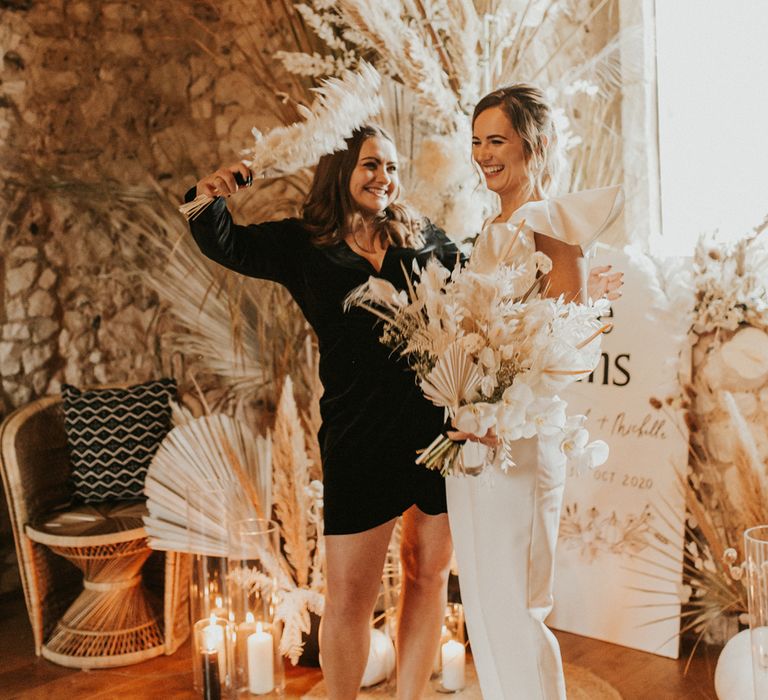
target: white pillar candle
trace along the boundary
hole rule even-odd
[[[441,650],[442,672],[442,685],[445,690],[456,691],[463,689],[465,685],[465,657],[466,655],[464,645],[455,640],[449,640],[443,644]]]
[[[435,658],[433,669],[433,675],[437,675],[440,673],[441,665],[442,643],[450,638],[450,636],[447,628],[444,624],[441,629],[440,645],[438,647]]]
[[[250,692],[254,694],[265,694],[271,692],[274,688],[274,644],[272,635],[262,629],[262,623],[257,623],[256,631],[247,638],[248,682]]]

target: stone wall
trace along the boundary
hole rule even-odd
[[[117,231],[111,230],[104,215],[105,194],[119,188],[158,186],[175,200],[204,173],[224,162],[235,161],[253,126],[270,127],[276,120],[260,105],[258,89],[253,85],[251,64],[257,51],[271,53],[269,42],[256,39],[246,3],[65,0],[0,0],[0,217],[0,417],[41,395],[58,391],[61,381],[82,385],[140,381],[169,372],[170,360],[158,334],[160,318],[157,298],[126,273],[129,262],[120,259]],[[10,527],[4,501],[0,505],[0,593],[18,584]],[[242,50],[246,39],[258,49]]]
[[[128,287],[112,271],[118,264],[112,236],[99,212],[100,203],[77,189],[78,183],[116,182],[128,186],[157,182],[177,199],[199,174],[235,157],[255,120],[264,121],[256,103],[258,91],[248,87],[248,57],[239,52],[222,53],[218,38],[238,33],[235,11],[217,10],[207,3],[101,2],[66,0],[1,2],[0,136],[4,140],[1,174],[11,195],[0,212],[3,274],[0,358],[4,411],[57,388],[59,382],[98,383],[145,378],[158,370],[149,357],[153,350],[149,332],[155,301],[140,289]]]

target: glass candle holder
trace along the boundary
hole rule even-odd
[[[749,619],[753,676],[754,682],[755,700],[768,698],[768,524],[747,529],[744,534],[747,576]]]
[[[232,483],[219,481],[203,481],[187,491],[187,531],[191,556],[190,595],[190,614],[193,634],[191,650],[194,690],[206,700],[214,700],[227,696],[231,687],[231,627],[227,586],[227,561],[228,537],[227,518],[232,491],[235,487]]]
[[[281,697],[284,692],[284,665],[279,650],[282,627],[274,617],[278,599],[278,582],[281,575],[278,525],[273,521],[254,517],[231,522],[229,535],[228,586],[229,610],[233,633],[233,690],[236,698],[260,698]]]
[[[439,654],[440,678],[439,691],[449,693],[461,691],[466,685],[466,645],[463,606],[459,603],[449,603],[446,608],[440,643]]]

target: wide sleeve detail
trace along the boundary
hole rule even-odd
[[[231,270],[248,276],[275,281],[289,286],[295,274],[294,266],[300,253],[301,239],[308,238],[305,231],[298,220],[289,219],[242,226],[234,223],[223,198],[218,198],[198,216],[189,222],[191,232],[199,248],[205,256]]]
[[[584,248],[588,246],[615,221],[623,209],[624,201],[623,188],[619,185],[572,193],[535,202],[528,202],[515,211],[508,222],[515,226],[525,219],[526,227],[537,233],[551,237],[571,245],[578,245]]]

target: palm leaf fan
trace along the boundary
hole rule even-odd
[[[222,414],[212,414],[185,422],[171,430],[161,444],[148,469],[145,485],[148,513],[144,520],[150,546],[154,549],[227,556],[227,518],[268,517],[271,511],[271,441],[269,437],[255,437],[245,424]]]
[[[431,372],[420,384],[425,397],[436,405],[446,407],[454,414],[462,402],[473,398],[482,377],[476,365],[469,356],[458,343],[452,343],[445,352],[437,361]]]

